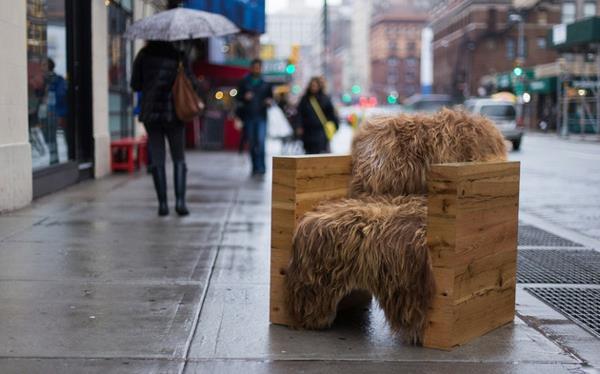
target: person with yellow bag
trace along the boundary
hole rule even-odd
[[[312,77],[306,90],[298,105],[299,126],[297,127],[298,135],[302,137],[304,148],[306,154],[316,154],[329,152],[329,143],[332,138],[339,127],[339,121],[333,105],[330,98],[324,91],[322,79],[318,77]]]

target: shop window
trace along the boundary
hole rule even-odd
[[[32,162],[34,170],[69,161],[69,141],[68,100],[67,47],[67,37],[65,15],[65,0],[27,0],[27,7],[28,110],[29,138],[31,144]]]
[[[108,10],[108,30],[109,34],[108,43],[109,71],[108,69],[109,83],[109,127],[112,140],[132,136],[134,135],[132,100],[133,95],[129,87],[133,57],[133,43],[122,36],[127,27],[132,21],[131,1],[111,1]]]
[[[562,4],[561,13],[561,23],[566,24],[573,23],[576,19],[576,6],[575,2],[565,2]]]

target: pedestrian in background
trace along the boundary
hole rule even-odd
[[[189,214],[185,199],[187,170],[184,151],[185,141],[185,130],[184,123],[177,118],[172,91],[179,65],[182,61],[188,77],[198,92],[198,84],[190,68],[185,55],[176,49],[172,42],[150,41],[138,54],[135,59],[132,73],[131,86],[133,90],[141,92],[140,112],[139,119],[144,125],[148,134],[152,162],[151,166],[154,184],[159,204],[158,215],[163,216],[168,215],[169,211],[167,200],[167,188],[165,164],[166,153],[165,148],[165,137],[168,141],[174,168],[174,185],[176,200],[175,211],[182,216]]]
[[[322,78],[317,77],[313,77],[310,81],[308,86],[298,105],[299,126],[298,129],[299,135],[302,137],[305,153],[310,154],[316,154],[329,152],[329,140],[332,135],[331,131],[335,132],[339,127],[339,121],[331,100],[325,93]],[[334,124],[335,129],[327,129]]]
[[[265,149],[267,118],[267,109],[272,105],[273,99],[272,88],[270,84],[264,81],[262,74],[262,62],[259,58],[251,61],[250,69],[250,73],[239,82],[237,99],[240,106],[236,113],[243,122],[243,137],[249,141],[250,147],[250,154],[252,165],[252,175],[264,175],[266,171]]]

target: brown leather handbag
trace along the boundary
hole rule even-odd
[[[194,89],[190,79],[187,77],[183,63],[180,63],[178,69],[177,75],[172,89],[174,100],[175,111],[178,118],[183,122],[189,122],[191,121],[201,114],[204,108],[204,104]]]

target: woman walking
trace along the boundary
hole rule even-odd
[[[184,149],[185,141],[185,130],[184,123],[177,118],[172,91],[180,62],[185,60],[184,56],[170,42],[150,41],[138,54],[135,59],[132,73],[131,86],[133,90],[141,92],[140,114],[139,119],[144,125],[148,134],[152,163],[151,167],[154,184],[159,204],[158,215],[165,216],[169,214],[167,199],[167,188],[165,164],[165,137],[168,141],[174,168],[174,185],[176,201],[175,209],[178,214],[182,216],[189,214],[185,200],[187,167],[185,161]],[[185,65],[188,78],[192,83],[196,83],[186,61]]]
[[[312,77],[306,90],[298,105],[298,116],[300,121],[298,131],[302,138],[304,146],[305,153],[310,154],[316,154],[329,152],[329,139],[340,125],[334,108],[330,98],[325,94],[322,79],[318,77]]]

